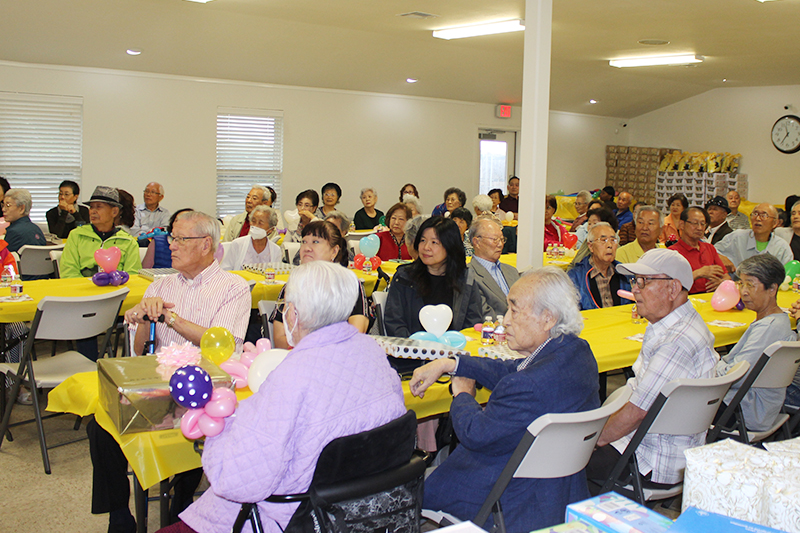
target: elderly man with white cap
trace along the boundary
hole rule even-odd
[[[714,378],[714,369],[719,358],[713,347],[714,339],[703,320],[688,300],[688,292],[694,283],[691,265],[676,250],[654,249],[647,252],[635,263],[617,264],[617,272],[630,277],[632,290],[639,314],[649,321],[639,355],[632,368],[635,376],[628,381],[634,392],[630,400],[621,410],[611,417],[604,428],[587,469],[587,476],[591,481],[603,483],[665,384],[679,378]],[[682,436],[647,434],[635,451],[645,487],[661,488],[681,482],[685,463],[683,450],[704,444],[704,433]]]

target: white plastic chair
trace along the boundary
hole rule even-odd
[[[259,313],[262,320],[262,335],[265,335],[274,345],[274,334],[273,323],[268,319],[277,305],[277,301],[271,300],[261,300],[258,304]]]
[[[288,263],[293,265],[294,258],[297,254],[301,246],[301,243],[291,242],[284,242],[283,246],[287,255]]]
[[[60,278],[60,272],[59,265],[63,250],[51,250],[49,254],[51,258],[51,262],[53,267],[54,272],[54,276],[56,279]]]
[[[360,240],[351,240],[353,241],[349,241],[350,248],[354,251],[354,255],[356,255],[360,253]]]
[[[147,247],[139,247],[139,253],[140,261],[141,263],[144,259],[148,249]]]
[[[19,248],[18,252],[19,256],[19,269],[21,275],[32,276],[41,276],[54,274],[54,269],[50,252],[63,250],[64,246],[62,243],[61,245],[43,246],[25,245]]]
[[[663,489],[644,488],[635,452],[645,435],[649,433],[667,435],[692,435],[707,431],[724,397],[731,385],[743,377],[749,368],[749,363],[743,361],[733,366],[726,375],[708,379],[678,379],[665,384],[640,424],[622,455],[602,487],[601,492],[615,491],[637,501],[643,505],[648,501],[675,497],[682,492],[682,482]],[[627,465],[630,472],[628,475],[623,474]]]
[[[0,373],[13,376],[14,382],[10,398],[16,398],[23,383],[31,389],[35,419],[9,425],[14,400],[3,406],[4,414],[0,428],[0,446],[9,427],[36,420],[44,469],[47,474],[51,472],[38,395],[36,388],[53,388],[76,373],[96,371],[97,364],[76,351],[70,351],[36,361],[32,361],[32,349],[35,340],[69,340],[95,337],[105,332],[102,354],[106,352],[123,301],[129,291],[127,287],[100,295],[74,298],[66,297],[44,297],[39,303],[19,365],[0,363]],[[2,402],[5,404],[5,380],[3,378]]]
[[[743,416],[740,403],[751,388],[777,388],[784,389],[790,385],[800,364],[800,342],[781,341],[774,343],[767,347],[748,375],[719,419],[709,432],[707,442],[711,443],[724,438],[733,438],[747,444],[763,441],[783,427],[786,439],[791,437],[788,423],[791,415],[781,412],[772,426],[764,431],[748,431],[746,427],[747,423]],[[733,425],[727,425],[730,420]]]
[[[379,334],[384,336],[387,334],[384,321],[385,307],[388,296],[388,292],[384,291],[375,291],[372,293],[372,297],[376,310],[376,318],[378,321]]]
[[[630,388],[623,386],[610,395],[601,407],[593,410],[575,413],[546,414],[539,417],[529,425],[525,434],[501,473],[478,513],[472,522],[481,527],[492,513],[498,533],[505,533],[505,522],[499,501],[509,482],[514,478],[558,478],[572,475],[584,469],[588,463],[596,443],[607,420],[627,403],[632,393]],[[447,523],[455,523],[459,520],[445,513],[425,510],[422,515],[443,525]]]

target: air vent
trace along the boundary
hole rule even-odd
[[[396,15],[400,17],[405,17],[419,19],[437,18],[440,15],[416,11],[411,12],[403,13]]]

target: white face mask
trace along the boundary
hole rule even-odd
[[[290,328],[289,324],[287,317],[287,313],[284,313],[284,319],[287,319],[284,323],[284,328],[286,340],[289,346],[294,347],[295,343],[293,337],[293,332],[292,330],[297,328],[298,319],[296,314],[295,322],[294,326]]]
[[[249,235],[252,240],[261,240],[267,237],[267,231],[262,228],[255,226],[251,226],[249,230]]]

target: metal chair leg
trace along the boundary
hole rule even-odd
[[[140,488],[142,487],[137,477],[134,472],[133,479],[133,484],[135,516],[137,527],[137,533],[147,533],[148,497],[148,490]]]

